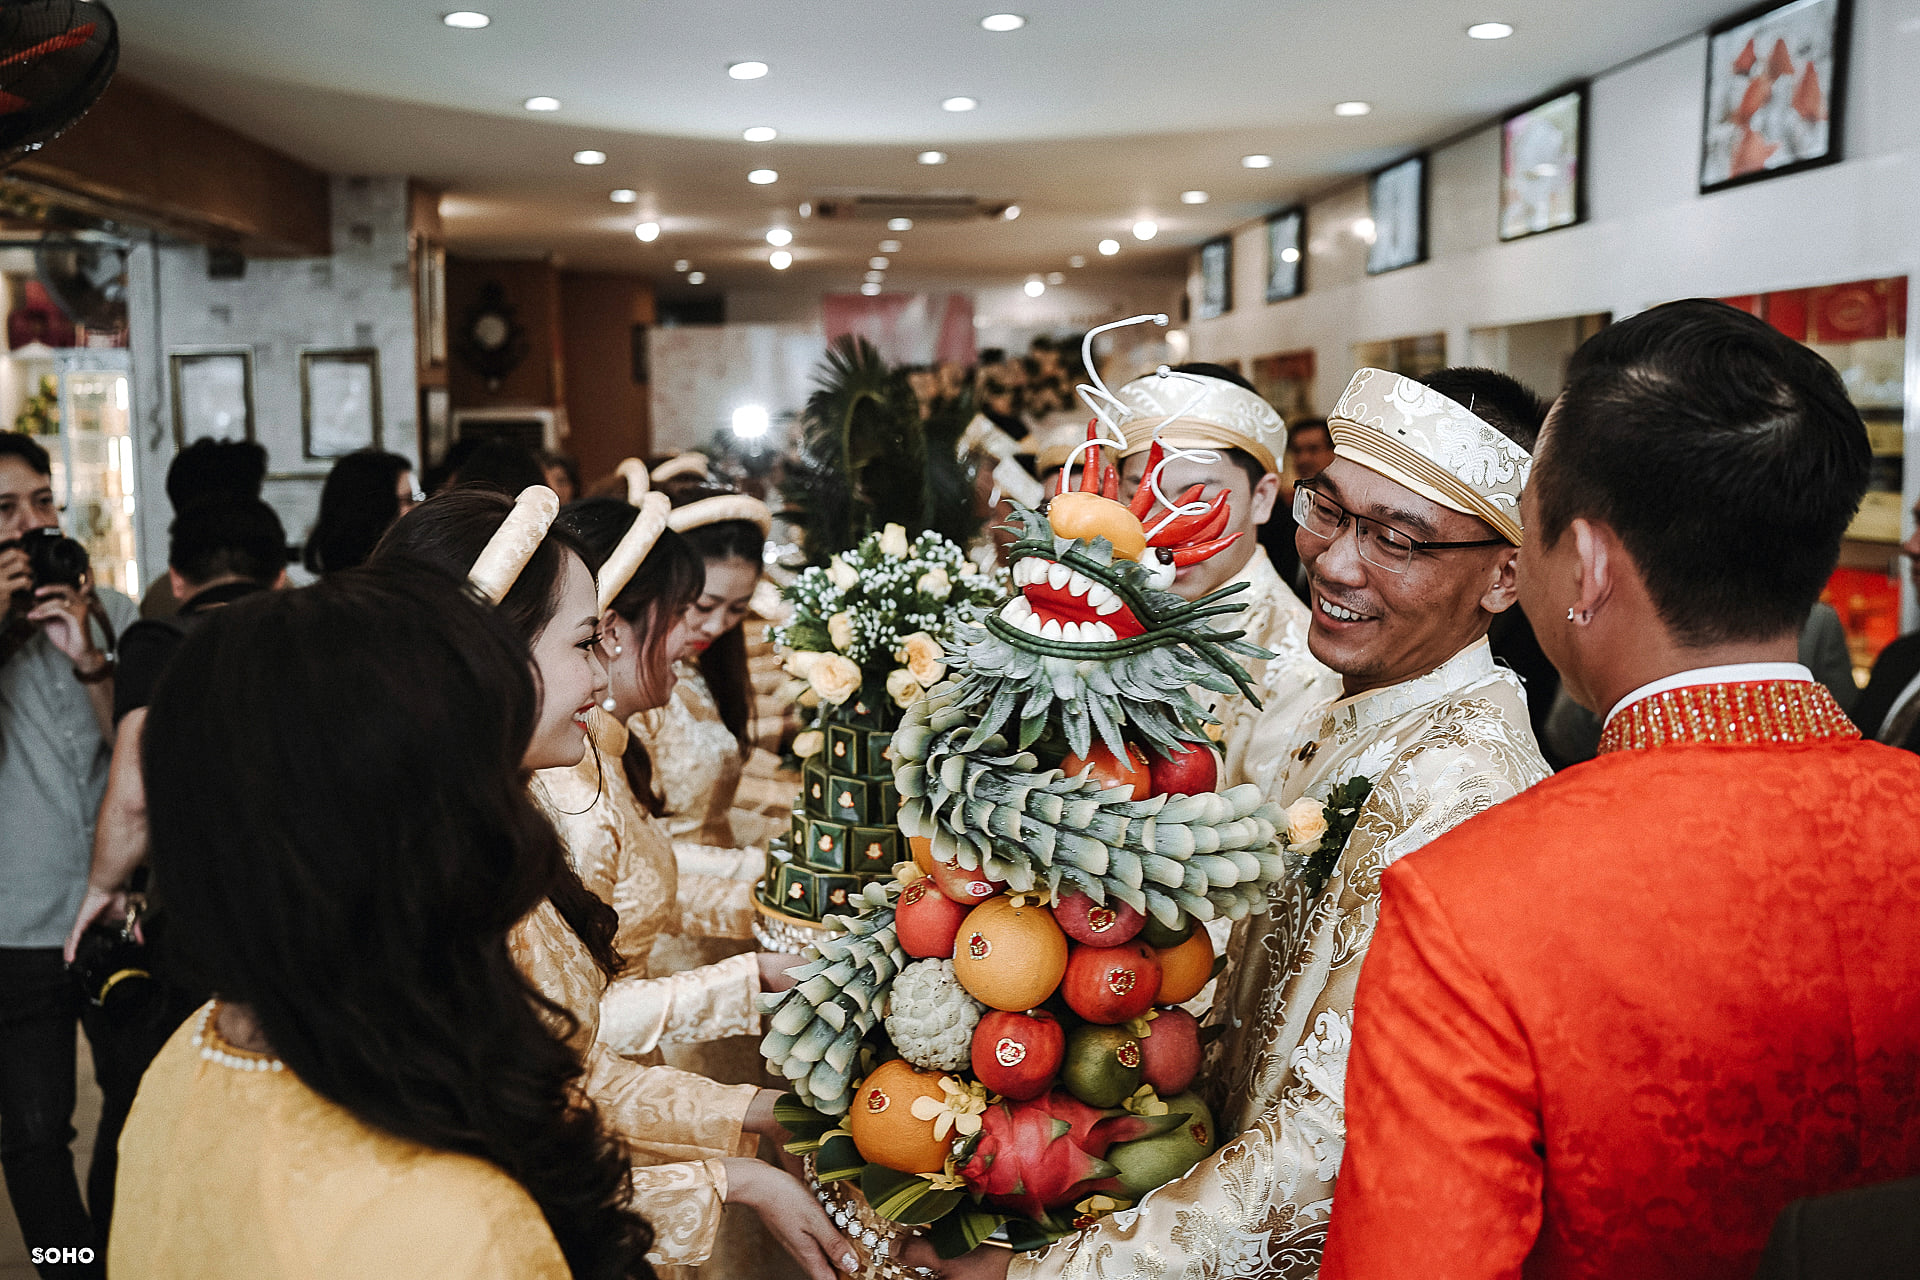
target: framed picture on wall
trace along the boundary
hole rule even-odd
[[[1221,237],[1201,245],[1200,254],[1200,285],[1197,318],[1202,319],[1218,318],[1232,308],[1232,243],[1230,237]]]
[[[1424,152],[1372,173],[1368,181],[1369,210],[1374,232],[1368,255],[1367,273],[1380,274],[1424,262],[1427,257],[1427,158]]]
[[[1751,9],[1709,30],[1700,188],[1702,193],[1833,163],[1842,158],[1842,121],[1847,71],[1851,0],[1792,0]]]
[[[1580,84],[1512,112],[1503,119],[1499,235],[1504,242],[1576,224],[1585,220],[1585,157],[1587,88]]]
[[[177,350],[169,355],[175,446],[180,449],[202,438],[254,441],[255,431],[250,348]]]
[[[375,348],[302,351],[300,358],[303,457],[309,460],[328,460],[382,444],[378,355]]]
[[[1298,297],[1304,290],[1306,212],[1304,206],[1296,206],[1272,215],[1265,224],[1267,253],[1265,301],[1271,303]]]

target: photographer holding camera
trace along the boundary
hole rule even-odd
[[[108,776],[114,690],[113,639],[138,616],[133,602],[118,592],[94,586],[83,547],[60,535],[48,454],[31,436],[0,431],[0,600],[6,608],[0,632],[0,795],[6,798],[0,824],[0,903],[0,1164],[24,1239],[56,1246],[97,1243],[71,1159],[72,1114],[76,1098],[76,1031],[82,997],[63,960],[62,946],[86,889],[93,830]],[[42,1275],[100,1275],[101,1263],[42,1269]]]

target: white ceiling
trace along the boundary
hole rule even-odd
[[[1088,283],[1123,272],[1176,270],[1180,250],[1294,198],[1492,117],[1523,100],[1701,29],[1731,7],[1723,0],[1215,0],[457,0],[493,18],[480,32],[446,28],[440,0],[109,0],[122,27],[124,69],[242,131],[334,173],[405,173],[446,186],[448,233],[454,251],[512,258],[556,253],[569,266],[638,271],[669,282],[676,258],[708,272],[708,288],[853,289],[886,231],[877,224],[802,221],[800,203],[832,191],[962,192],[1020,203],[1017,222],[918,225],[892,260],[888,288],[929,280],[1015,281],[1086,255]],[[776,224],[795,229],[792,270],[772,272],[762,234]],[[1498,43],[1468,40],[1465,26],[1493,18],[1514,24],[1517,34]],[[1024,30],[989,34],[978,19],[1003,8],[1028,17]],[[732,81],[725,66],[752,58],[772,65],[764,80]],[[1337,120],[1331,104],[1356,97],[1375,104],[1369,117]],[[560,113],[530,114],[519,105],[535,93],[561,98]],[[657,217],[665,232],[650,246],[631,235],[643,215]],[[1156,219],[1162,234],[1143,246],[1127,230],[1140,216]],[[780,129],[777,142],[749,145],[739,131],[754,124]],[[975,112],[946,113],[940,100],[962,93],[980,100]],[[583,147],[607,152],[608,164],[587,169],[569,159]],[[1253,151],[1273,154],[1273,168],[1247,171],[1238,158]],[[780,172],[774,186],[750,186],[745,173],[760,166]],[[950,153],[948,165],[923,167],[913,157],[929,147]],[[1111,235],[1124,245],[1117,258],[1097,257],[1095,243]],[[613,187],[640,190],[639,206],[611,204]],[[1181,205],[1184,189],[1207,190],[1209,204]]]

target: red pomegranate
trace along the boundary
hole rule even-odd
[[[1145,916],[1131,907],[1117,901],[1102,905],[1096,904],[1091,897],[1083,893],[1072,893],[1060,899],[1054,910],[1056,921],[1068,936],[1077,942],[1096,948],[1114,947],[1133,940],[1145,925]]]
[[[1199,1072],[1202,1056],[1198,1021],[1184,1009],[1161,1009],[1149,1025],[1147,1034],[1139,1038],[1142,1054],[1142,1078],[1164,1099],[1186,1091]]]
[[[1065,1035],[1054,1015],[1040,1009],[1022,1012],[991,1011],[982,1016],[975,1030],[971,1048],[971,1064],[976,1078],[994,1093],[1022,1102],[1037,1097],[1052,1086],[1064,1058]]]
[[[949,959],[953,957],[956,934],[972,907],[951,900],[939,891],[931,879],[920,879],[911,884],[902,892],[896,911],[896,930],[901,947],[908,955],[919,958]]]
[[[1076,946],[1069,957],[1060,990],[1072,1011],[1093,1024],[1114,1025],[1139,1016],[1152,1006],[1160,986],[1161,968],[1154,949],[1142,943],[1129,943],[1115,948]]]
[[[932,863],[931,877],[941,893],[953,901],[970,907],[975,906],[1002,891],[1004,883],[991,879],[981,870],[967,870],[953,863],[945,863],[934,859]]]

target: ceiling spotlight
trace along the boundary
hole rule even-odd
[[[688,283],[694,285],[699,285],[705,283],[706,279],[705,273],[701,271],[691,271],[686,278]]]
[[[1031,279],[1024,284],[1024,291],[1029,298],[1037,298],[1043,295],[1046,289],[1046,285],[1041,279]]]
[[[768,411],[763,405],[749,404],[735,409],[731,416],[731,426],[734,433],[741,438],[753,439],[764,435],[770,427],[770,416]]]
[[[596,150],[580,150],[572,154],[573,163],[586,166],[596,166],[605,164],[607,160],[606,153]]]
[[[768,260],[771,267],[776,270],[785,270],[792,265],[793,255],[785,249],[777,249],[770,254]]]
[[[1282,261],[1291,264],[1300,261],[1300,250],[1294,246],[1289,246],[1282,250],[1280,256]]]
[[[622,188],[613,190],[609,197],[611,201],[617,204],[631,204],[637,202],[639,196],[635,190]]]
[[[1250,154],[1242,157],[1241,161],[1242,167],[1249,169],[1264,169],[1272,167],[1274,162],[1272,156],[1265,154]]]
[[[1484,22],[1471,25],[1465,29],[1469,38],[1477,40],[1498,40],[1507,38],[1514,33],[1514,26],[1501,22]]]
[[[948,158],[946,153],[935,150],[930,150],[919,153],[916,158],[918,162],[923,165],[934,166],[946,163]]]
[[[561,108],[561,103],[557,98],[541,95],[527,98],[523,105],[526,110],[536,112],[558,112]]]
[[[1026,24],[1026,19],[1021,15],[1010,13],[989,14],[981,19],[980,24],[986,30],[997,33],[1018,30]]]
[[[1002,216],[1004,220],[1011,221],[1016,219],[1020,216],[1021,208],[1018,204],[1010,204],[1003,211]]]
[[[1210,196],[1207,192],[1199,190],[1188,190],[1180,193],[1180,199],[1183,204],[1194,205],[1202,205],[1208,202]]]
[[[865,282],[860,285],[859,292],[864,296],[878,296],[882,291],[882,284],[875,282]]]
[[[882,271],[888,268],[890,264],[890,259],[885,256],[875,256],[869,259],[869,268],[873,270]]]
[[[767,231],[764,238],[768,244],[775,247],[783,247],[790,244],[794,237],[790,229],[776,227]]]
[[[1353,224],[1353,232],[1358,239],[1370,245],[1375,244],[1377,237],[1377,225],[1374,219],[1370,217],[1362,217],[1355,220]]]
[[[892,232],[903,233],[913,230],[913,221],[907,217],[895,217],[888,220],[887,229]]]
[[[650,243],[658,239],[661,231],[660,224],[656,221],[645,221],[636,225],[634,233],[639,240],[646,243]]]
[[[869,270],[864,274],[863,279],[868,283],[878,284],[884,280],[884,272],[879,270]]]
[[[941,106],[943,110],[950,112],[966,112],[976,109],[979,104],[976,99],[966,96],[954,96],[942,101]]]
[[[1134,238],[1141,241],[1150,241],[1156,236],[1159,229],[1157,223],[1149,219],[1142,219],[1133,224],[1132,231]]]
[[[901,242],[897,240],[890,239],[879,242],[878,247],[881,253],[886,254],[898,253],[901,249]]]
[[[675,261],[673,268],[676,273],[686,273],[690,268],[690,260],[680,259]]]
[[[1069,259],[1069,266],[1076,269],[1083,268],[1086,264],[1086,258],[1082,255],[1072,255]]]
[[[1372,105],[1364,101],[1353,100],[1336,103],[1333,108],[1334,115],[1342,117],[1358,117],[1368,115],[1372,110]]]
[[[798,205],[798,214],[804,219],[808,219],[812,217],[813,213],[813,206],[809,200]]]
[[[487,27],[491,21],[487,14],[474,11],[454,11],[443,14],[442,19],[444,24],[455,29],[476,30]]]
[[[778,180],[778,173],[771,169],[757,169],[750,172],[746,177],[749,182],[756,185],[770,185]]]
[[[1048,274],[1046,278],[1047,283],[1053,285],[1059,285],[1065,283],[1065,275],[1061,272],[1055,271]]]
[[[768,64],[758,61],[744,61],[728,65],[727,71],[730,77],[737,80],[752,80],[764,77],[769,73]]]
[[[1097,247],[1100,254],[1104,256],[1113,256],[1120,252],[1121,245],[1117,239],[1108,238],[1100,241]]]
[[[756,143],[770,142],[776,139],[779,131],[770,126],[754,126],[744,130],[742,136],[745,141]]]

